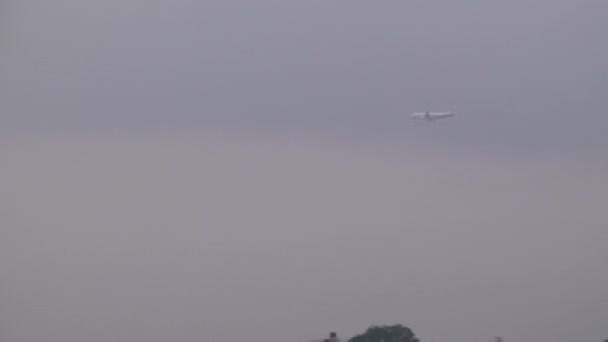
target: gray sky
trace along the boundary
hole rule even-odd
[[[606,207],[608,200],[608,120],[604,96],[608,93],[607,2],[598,0],[434,1],[208,1],[110,0],[93,3],[73,0],[6,1],[0,15],[0,138],[3,227],[0,242],[0,338],[9,341],[143,341],[194,340],[307,341],[334,331],[347,338],[374,324],[404,323],[427,342],[458,341],[485,342],[500,334],[508,342],[598,341],[607,338],[608,294]],[[407,119],[411,111],[456,109],[458,117],[432,125]]]

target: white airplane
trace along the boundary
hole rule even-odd
[[[434,121],[437,119],[442,119],[451,117],[455,116],[455,112],[418,112],[420,113],[415,113],[410,116],[413,119],[432,121]]]

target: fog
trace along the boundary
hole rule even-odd
[[[426,342],[454,340],[483,342],[502,335],[506,342],[600,341],[607,338],[608,294],[606,207],[608,200],[608,126],[604,97],[608,90],[605,1],[542,0],[495,3],[484,1],[259,1],[255,2],[107,0],[103,2],[8,0],[0,6],[0,141],[3,226],[0,237],[0,338],[7,341],[156,341],[177,340],[228,341],[309,341],[336,331],[344,339],[364,331],[371,324],[403,323]],[[458,116],[435,123],[409,121],[410,112],[455,110]]]

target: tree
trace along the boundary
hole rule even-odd
[[[395,325],[389,326],[370,326],[365,333],[356,336],[349,339],[349,342],[420,342],[411,329],[399,324]]]

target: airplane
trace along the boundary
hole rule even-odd
[[[415,113],[410,116],[412,119],[425,120],[433,122],[437,119],[442,119],[451,117],[455,116],[455,112],[430,112],[426,111],[428,112],[423,112]]]

